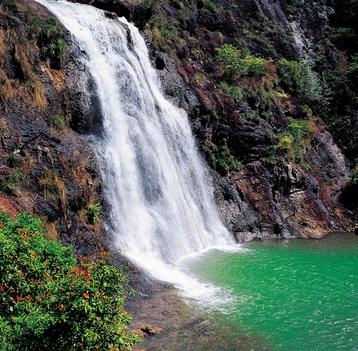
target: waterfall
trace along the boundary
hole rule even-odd
[[[87,67],[95,83],[104,121],[104,140],[97,145],[104,167],[103,174],[107,197],[111,205],[114,245],[135,264],[157,278],[181,285],[186,278],[192,282],[178,267],[178,261],[185,257],[213,247],[233,244],[233,240],[219,219],[213,197],[213,191],[208,181],[209,177],[198,153],[186,114],[165,98],[161,90],[158,76],[151,64],[145,42],[136,27],[122,18],[107,18],[104,12],[91,6],[52,0],[36,0],[51,10],[69,31],[83,53],[80,58]]]

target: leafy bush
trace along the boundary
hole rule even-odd
[[[52,117],[53,121],[54,124],[57,129],[62,130],[65,128],[65,120],[63,116],[57,114]]]
[[[152,30],[153,38],[153,45],[158,48],[164,48],[169,49],[168,44],[170,42],[178,41],[178,31],[176,25],[176,23],[172,21],[168,21],[164,16],[159,16],[152,20],[156,23]]]
[[[275,151],[280,151],[284,153],[285,157],[290,160],[296,162],[301,163],[303,156],[309,147],[309,143],[306,139],[309,135],[309,130],[308,121],[302,120],[295,120],[291,118],[289,121],[289,125],[283,133],[279,135],[278,142],[274,147]]]
[[[250,75],[259,77],[266,73],[267,60],[252,55],[248,55],[241,57],[240,50],[233,46],[228,44],[224,44],[224,45],[216,49],[216,54],[217,60],[221,63],[225,65],[225,71],[228,75],[233,76],[237,75],[238,76]]]
[[[102,209],[102,207],[99,203],[89,204],[87,214],[89,222],[93,224],[98,222],[99,221]]]
[[[1,192],[8,193],[8,194],[13,192],[18,185],[21,180],[22,176],[21,172],[19,169],[15,169],[7,176],[0,182],[0,188]]]
[[[285,4],[286,9],[289,14],[295,16],[297,13],[300,7],[304,4],[304,0],[287,0]]]
[[[64,33],[62,28],[58,22],[54,17],[51,17],[44,23],[43,27],[43,31],[49,41],[50,45],[49,46],[50,54],[55,55],[61,55],[65,45],[64,37]]]
[[[281,59],[278,64],[279,73],[281,82],[288,90],[293,96],[298,95],[299,98],[306,101],[320,101],[323,97],[323,89],[317,73],[313,71],[308,63],[304,61],[290,61],[285,59]]]
[[[348,71],[348,74],[353,74],[357,75],[358,73],[358,53],[355,54],[351,56],[347,71]]]
[[[267,60],[266,60],[262,58],[253,56],[254,55],[246,55],[242,60],[243,63],[246,68],[246,71],[248,75],[259,77],[265,74],[266,70]]]
[[[212,12],[217,12],[218,10],[219,5],[214,2],[211,0],[202,0],[203,6],[208,10]]]
[[[72,248],[51,240],[47,240],[43,234],[41,221],[27,213],[23,213],[12,219],[1,212],[0,217],[0,347],[1,351],[34,350],[54,350],[63,351],[86,350],[130,350],[138,338],[126,330],[131,318],[123,310],[125,292],[123,288],[125,277],[120,270],[105,263],[89,263],[77,264]]]
[[[238,86],[231,86],[229,85],[225,82],[220,82],[220,86],[219,84],[220,89],[223,93],[228,95],[232,97],[236,102],[240,102],[244,100],[245,97],[246,99],[247,92],[242,88]]]
[[[221,63],[225,65],[225,71],[230,75],[240,74],[244,72],[245,72],[245,68],[242,62],[240,52],[237,48],[229,44],[225,44],[219,48],[216,49],[216,54],[217,60]]]
[[[222,145],[218,146],[213,143],[206,143],[204,146],[204,150],[207,156],[208,162],[211,167],[215,169],[219,172],[224,175],[232,171],[238,171],[242,169],[243,165],[237,160],[234,157],[230,152],[227,143],[226,139],[223,139]]]
[[[40,18],[36,17],[31,22],[34,37],[36,38],[38,46],[40,47],[43,61],[48,59],[52,68],[59,69],[61,65],[66,44],[65,43],[65,34],[61,24],[57,21],[55,17],[49,17],[46,21],[42,21]]]
[[[357,163],[352,171],[351,176],[349,182],[351,184],[358,185],[358,163]]]

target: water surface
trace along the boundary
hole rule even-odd
[[[330,235],[322,240],[299,240],[254,242],[243,245],[248,251],[233,253],[213,252],[188,263],[190,271],[206,281],[231,291],[236,302],[225,308],[224,313],[212,311],[211,316],[220,325],[229,326],[238,333],[238,338],[243,337],[264,340],[267,347],[275,351],[349,351],[358,350],[358,237],[350,234]],[[262,342],[260,347],[251,346],[251,350],[262,350]]]

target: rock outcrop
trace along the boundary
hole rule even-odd
[[[162,1],[158,4],[156,15],[145,27],[145,31],[153,48],[153,61],[161,73],[164,91],[190,113],[193,129],[203,153],[210,165],[221,173],[213,171],[215,193],[224,222],[232,230],[239,241],[277,237],[308,237],[319,238],[330,232],[351,230],[352,224],[349,212],[342,204],[340,197],[350,175],[349,165],[330,133],[328,117],[333,106],[328,108],[300,99],[293,90],[287,100],[269,99],[266,94],[275,94],[274,88],[286,95],[286,86],[271,82],[278,79],[278,63],[283,58],[290,60],[305,60],[325,78],[325,69],[332,69],[339,65],[340,53],[330,40],[331,31],[329,16],[334,13],[333,9],[320,2],[305,1],[301,4],[292,5],[289,1],[260,1],[246,0],[238,4],[223,0],[215,7],[204,1],[191,6],[184,2]],[[269,72],[267,79],[248,75],[236,81],[237,87],[222,81],[229,79],[216,58],[216,51],[225,43],[229,43],[260,57],[266,57]],[[305,122],[309,131],[302,141],[302,150],[291,150],[301,154],[297,157],[274,153],[293,121]],[[242,162],[239,171],[230,169],[229,164],[234,159]],[[198,99],[188,98],[188,87],[195,93]],[[172,63],[176,62],[176,70],[182,79],[176,78]],[[174,90],[167,82],[176,82]],[[225,162],[225,170],[219,162]],[[347,127],[347,133],[353,132]],[[333,127],[332,132],[337,136]]]
[[[69,36],[55,18],[42,7],[33,1],[18,0],[6,6],[0,6],[0,134],[0,210],[13,214],[17,211],[29,211],[43,218],[49,229],[48,236],[59,237],[64,241],[73,244],[78,254],[83,256],[98,255],[105,248],[100,221],[94,220],[92,212],[94,207],[100,208],[103,204],[101,178],[95,152],[84,132],[97,132],[100,121],[95,120],[95,99],[86,93],[88,84],[83,73],[84,68],[77,62],[76,48],[71,45]]]
[[[326,110],[314,102],[306,101],[287,90],[280,78],[278,64],[281,59],[308,61],[314,69],[341,65],[341,53],[331,41],[329,17],[333,10],[318,2],[306,1],[295,6],[289,1],[246,0],[238,3],[228,0],[221,0],[213,7],[211,1],[175,1],[79,0],[125,17],[139,25],[147,39],[153,62],[162,80],[163,89],[176,104],[188,111],[199,148],[210,164],[217,202],[223,221],[239,241],[297,236],[318,238],[329,232],[352,229],[352,222],[347,211],[341,203],[341,194],[349,176],[349,164],[341,153],[345,139],[332,129],[333,139],[325,115],[330,113],[330,104]],[[1,182],[0,209],[13,213],[19,210],[27,210],[43,216],[53,230],[49,235],[58,235],[65,241],[73,243],[80,254],[89,255],[106,250],[106,240],[100,222],[94,221],[91,211],[94,207],[107,209],[102,192],[100,172],[91,141],[94,135],[101,133],[100,113],[93,83],[77,59],[76,47],[67,33],[47,11],[33,1],[18,0],[12,5],[0,7],[0,80]],[[262,75],[248,74],[236,79],[227,76],[224,65],[217,60],[217,49],[228,43],[255,58],[264,58],[266,74]],[[283,136],[294,133],[293,128],[305,130],[293,143],[297,150],[278,149]],[[346,190],[342,197],[350,198]],[[123,262],[119,256],[113,260]]]

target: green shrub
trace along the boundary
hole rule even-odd
[[[95,204],[91,204],[88,206],[87,215],[88,219],[91,224],[94,224],[98,222],[99,221],[102,209],[102,206],[98,203],[93,203]]]
[[[65,41],[65,35],[62,27],[60,23],[54,17],[50,17],[45,22],[38,18],[34,18],[31,22],[33,34],[37,41],[39,47],[40,47],[43,60],[49,60],[52,67],[57,69],[61,67],[64,51],[66,46]]]
[[[42,222],[28,213],[23,213],[12,219],[1,212],[0,217],[0,350],[5,351],[56,350],[61,351],[90,350],[130,350],[138,338],[126,330],[131,318],[123,310],[124,299],[126,295],[123,286],[126,280],[122,272],[118,269],[105,263],[89,263],[77,264],[72,248],[55,241],[47,240],[42,231]]]
[[[266,70],[267,60],[264,59],[259,57],[256,57],[252,55],[246,55],[242,60],[243,63],[246,68],[247,74],[250,75],[254,76],[259,77],[265,74]]]
[[[54,17],[50,17],[43,25],[43,31],[45,35],[49,42],[49,48],[48,46],[49,54],[50,55],[54,55],[58,56],[62,55],[63,50],[65,46],[64,35],[63,29],[56,19]]]
[[[207,156],[208,162],[211,167],[215,169],[219,172],[224,175],[232,171],[240,171],[243,167],[242,163],[235,159],[235,157],[231,154],[229,149],[227,143],[226,139],[223,139],[222,144],[218,146],[213,143],[206,143],[204,146],[204,150]]]
[[[348,71],[348,74],[353,74],[357,75],[358,73],[358,53],[355,54],[351,56],[347,71]]]
[[[240,102],[244,100],[247,96],[247,92],[242,88],[238,86],[231,86],[229,85],[225,82],[220,82],[219,87],[222,92],[232,97],[236,102]]]
[[[349,41],[354,40],[355,34],[353,29],[349,27],[340,27],[336,28],[333,34],[333,40],[337,42],[347,40],[345,41]]]
[[[290,15],[295,16],[297,13],[299,9],[303,4],[304,6],[304,0],[287,0],[286,4],[285,5],[287,11]]]
[[[66,126],[64,117],[61,115],[56,114],[56,115],[53,116],[52,119],[55,126],[58,130],[63,130],[65,127]]]
[[[215,12],[217,8],[217,5],[211,0],[202,0],[203,6],[210,11]]]
[[[246,74],[246,68],[243,63],[241,59],[240,51],[235,47],[229,44],[225,44],[216,50],[216,54],[217,60],[225,66],[225,72],[230,75]]]
[[[285,59],[281,59],[278,64],[280,80],[283,85],[293,96],[297,96],[301,99],[305,101],[320,101],[323,97],[323,89],[319,78],[316,72],[313,71],[308,63],[304,61],[290,61]]]
[[[351,174],[348,184],[350,186],[354,185],[357,186],[358,184],[358,162],[353,169],[351,173]]]
[[[13,192],[19,184],[20,180],[21,182],[22,175],[21,171],[19,169],[15,169],[7,176],[1,181],[0,186],[1,192],[7,193],[9,194]]]
[[[241,76],[248,75],[253,76],[260,77],[266,73],[267,60],[262,58],[251,55],[246,55],[243,57],[241,57],[241,53],[239,49],[229,44],[225,44],[216,50],[216,54],[217,60],[225,66],[225,73],[231,76]]]
[[[153,21],[154,26],[152,30],[153,38],[153,45],[158,48],[163,48],[170,49],[167,46],[169,42],[178,41],[178,31],[176,25],[176,23],[172,21],[168,21],[166,17],[162,15],[158,15]]]
[[[307,119],[312,117],[313,115],[312,109],[309,106],[305,105],[302,108],[302,113],[303,117]]]
[[[273,146],[275,152],[279,151],[289,160],[299,163],[303,163],[303,157],[309,147],[309,141],[307,140],[309,136],[309,131],[308,122],[304,120],[297,120],[290,118],[288,126],[284,132],[279,135],[277,144]]]
[[[277,145],[276,146],[277,149],[279,150],[290,151],[295,141],[293,136],[288,132],[285,133],[279,136]]]

